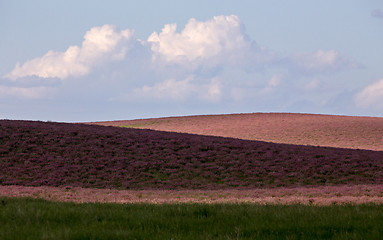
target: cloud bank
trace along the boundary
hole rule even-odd
[[[319,50],[313,53],[297,53],[292,56],[292,60],[295,66],[301,69],[310,73],[317,73],[315,74],[324,73],[335,72],[341,69],[345,69],[349,68],[358,67],[358,65],[352,62],[348,59],[340,54],[338,51],[332,50],[324,51],[326,50]]]
[[[106,61],[120,60],[124,58],[126,53],[131,47],[131,42],[133,39],[133,32],[129,30],[117,31],[115,27],[111,25],[105,25],[101,27],[95,27],[89,30],[84,36],[84,40],[81,46],[71,46],[64,52],[58,52],[50,51],[40,58],[33,59],[21,65],[17,63],[13,71],[6,75],[5,77],[13,80],[24,77],[31,76],[35,76],[43,78],[56,78],[64,79],[70,77],[79,77],[87,75],[91,70]]]
[[[317,87],[324,82],[323,76],[333,75],[343,71],[357,68],[358,64],[334,49],[319,49],[313,52],[299,52],[289,55],[276,52],[267,47],[258,45],[256,41],[248,36],[244,25],[237,15],[216,16],[206,21],[199,21],[193,18],[178,32],[176,23],[165,25],[160,32],[154,32],[145,40],[137,39],[134,34],[134,30],[128,29],[121,30],[111,24],[92,28],[83,35],[83,43],[79,46],[70,46],[63,52],[50,50],[43,56],[32,59],[16,66],[0,80],[0,93],[4,99],[14,97],[32,99],[50,97],[61,101],[65,98],[76,98],[91,102],[95,100],[111,104],[122,102],[135,104],[152,103],[157,105],[163,101],[162,107],[171,108],[173,104],[184,103],[189,106],[199,101],[201,107],[226,109],[245,105],[252,109],[254,105],[262,105],[278,108],[294,105],[296,101],[313,101],[324,102],[324,100],[313,100],[313,92],[321,90]],[[372,90],[366,90],[357,99],[365,103]],[[330,99],[332,96],[317,92],[317,96]]]
[[[214,102],[219,101],[222,95],[220,81],[217,79],[211,79],[210,83],[204,84],[197,84],[193,83],[193,78],[189,78],[187,79],[178,81],[174,79],[169,79],[151,86],[146,86],[146,85],[139,89],[135,89],[135,93],[136,97],[152,97],[158,99],[162,99],[183,100],[188,98],[192,95],[197,98],[206,100]]]

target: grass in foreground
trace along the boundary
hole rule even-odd
[[[145,239],[319,239],[381,239],[383,235],[383,205],[367,205],[317,206],[293,205],[288,206],[276,205],[232,204],[216,204],[212,205],[198,204],[167,204],[161,205],[139,204],[96,204],[92,203],[80,204],[52,202],[25,198],[4,198],[0,199],[0,239]]]

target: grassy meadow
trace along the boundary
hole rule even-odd
[[[6,198],[2,197],[0,207],[0,239],[4,240],[9,239],[380,239],[383,235],[383,205],[366,204],[362,205],[344,205],[322,206],[290,205],[225,204],[166,204],[162,205],[148,204],[110,204],[88,203],[81,204],[54,202],[25,198]]]

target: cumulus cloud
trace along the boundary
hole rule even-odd
[[[170,63],[195,62],[202,62],[208,59],[210,60],[215,58],[215,61],[222,62],[242,57],[251,46],[251,43],[245,33],[243,25],[238,17],[234,15],[228,16],[217,16],[210,20],[203,22],[198,21],[195,19],[190,19],[183,30],[179,33],[176,32],[177,28],[176,24],[166,24],[160,33],[155,32],[148,38],[148,42],[152,44],[151,48],[154,54],[154,59],[161,58]]]
[[[279,106],[298,98],[296,92],[302,93],[302,89],[311,91],[299,99],[312,97],[322,84],[317,75],[328,74],[355,67],[354,63],[336,50],[319,50],[315,52],[298,53],[287,55],[273,51],[266,47],[260,46],[246,34],[244,25],[236,15],[218,16],[206,21],[190,20],[178,32],[176,24],[167,24],[158,32],[154,32],[145,40],[136,39],[133,29],[119,30],[111,25],[95,27],[86,32],[81,46],[69,46],[65,52],[50,51],[43,56],[28,61],[22,64],[17,63],[14,69],[6,75],[8,83],[0,84],[0,96],[30,99],[43,98],[54,92],[57,99],[78,98],[93,105],[96,98],[98,102],[115,102],[125,102],[120,105],[140,103],[157,105],[175,103],[191,103],[195,102],[214,103],[210,106],[237,106],[248,103],[250,109],[256,104],[268,106]],[[67,78],[77,78],[78,81],[68,81]]]
[[[380,80],[368,86],[363,90],[357,94],[355,100],[358,107],[362,108],[383,109],[383,79],[380,79]]]
[[[376,9],[372,11],[371,14],[372,17],[381,18],[383,18],[383,11],[379,10],[380,9]]]
[[[96,66],[106,61],[120,60],[123,59],[130,46],[129,42],[133,39],[133,31],[127,30],[117,31],[115,27],[111,25],[105,25],[101,27],[95,27],[89,30],[84,36],[84,40],[81,47],[77,46],[71,46],[64,52],[58,52],[50,51],[42,57],[33,59],[21,65],[17,63],[13,71],[6,75],[5,77],[13,80],[24,77],[31,76],[35,76],[43,78],[59,78],[64,79],[72,76],[75,77],[83,76],[89,73],[90,70]]]
[[[136,61],[140,62],[139,58],[152,57],[149,61],[140,61],[149,64],[138,68],[154,69],[160,72],[165,70],[168,74],[175,73],[183,78],[187,75],[207,72],[215,77],[217,69],[224,66],[229,67],[239,67],[249,71],[256,71],[271,65],[281,65],[281,58],[289,59],[287,64],[281,66],[286,68],[293,67],[302,72],[310,73],[329,72],[348,67],[354,64],[335,50],[319,50],[313,53],[298,53],[291,56],[283,56],[257,44],[246,35],[245,28],[243,24],[237,16],[216,16],[209,20],[202,22],[192,18],[179,33],[176,24],[166,24],[160,33],[155,32],[150,35],[146,41],[134,38],[133,30],[117,30],[113,25],[107,25],[91,28],[85,35],[81,46],[71,46],[64,52],[49,51],[44,56],[27,61],[23,64],[17,63],[14,69],[4,76],[12,80],[35,76],[42,78],[57,78],[64,79],[70,77],[84,77],[99,66],[115,61],[124,61],[128,51],[133,51],[139,46],[148,50],[149,55],[135,55]],[[122,66],[120,71],[124,71],[128,66]],[[176,76],[167,76],[168,80]]]

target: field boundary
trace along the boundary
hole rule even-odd
[[[92,202],[103,203],[147,203],[156,204],[179,203],[243,203],[266,204],[276,204],[289,205],[294,204],[317,205],[358,204],[374,203],[375,204],[383,204],[383,185],[355,185],[333,186],[296,187],[292,188],[274,188],[218,190],[125,190],[103,189],[72,187],[50,187],[46,186],[34,187],[11,185],[10,186],[0,185],[0,196],[5,197],[28,197],[52,201],[82,203]]]

